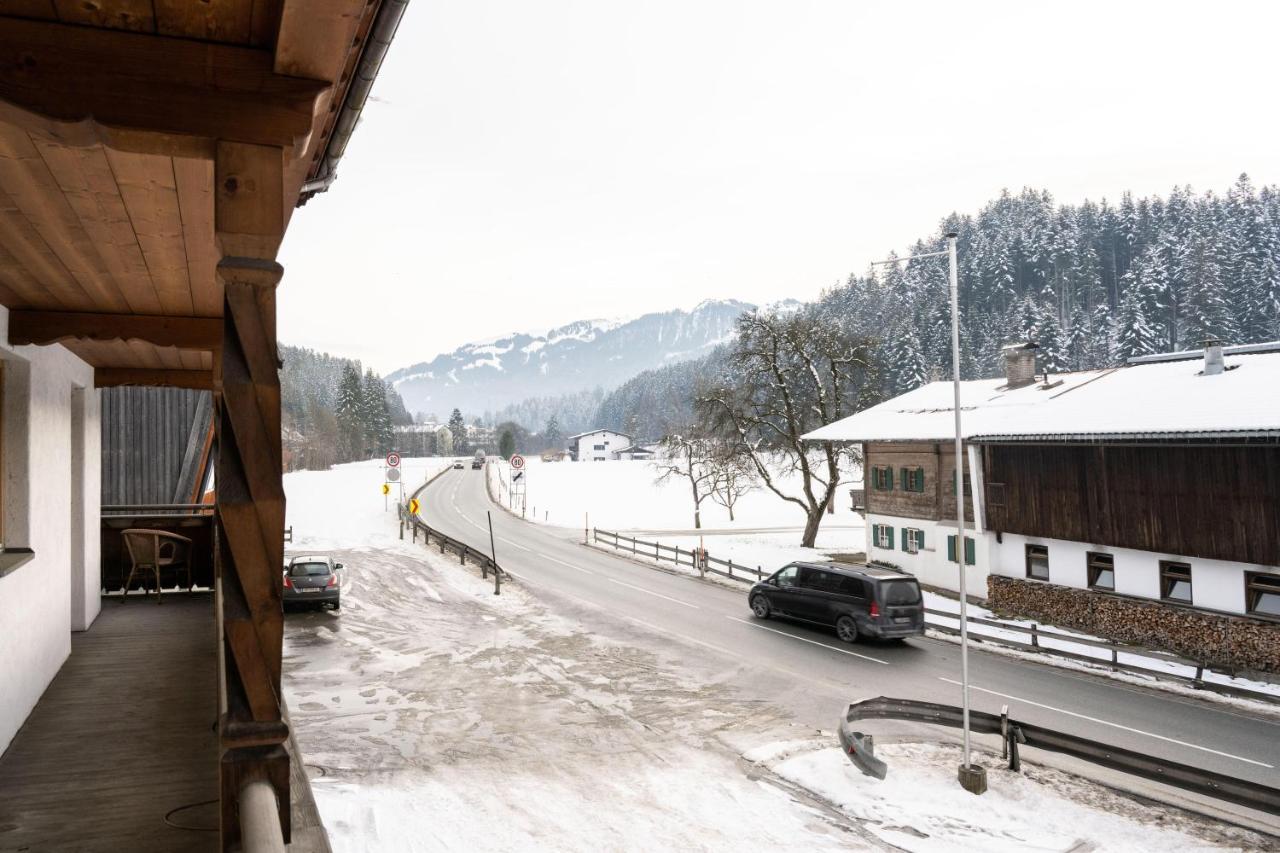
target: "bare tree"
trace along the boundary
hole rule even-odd
[[[857,450],[829,442],[807,444],[802,435],[841,418],[871,402],[876,389],[870,340],[844,331],[837,323],[808,310],[786,315],[764,312],[742,314],[725,377],[701,387],[694,399],[701,429],[726,441],[754,470],[765,487],[804,512],[806,519],[801,546],[813,547],[824,509],[833,502],[843,464],[858,463]],[[798,489],[783,482],[798,474]]]
[[[660,442],[660,456],[652,463],[661,473],[655,482],[664,483],[674,479],[683,479],[689,483],[694,511],[694,528],[701,529],[700,507],[702,502],[711,495],[716,474],[715,468],[710,463],[710,442],[705,439],[679,435],[669,435]]]
[[[724,442],[717,442],[708,460],[713,472],[711,488],[711,499],[727,509],[731,523],[735,519],[735,505],[742,496],[758,488],[758,478],[754,465],[731,445]]]

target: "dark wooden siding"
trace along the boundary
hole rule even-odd
[[[989,527],[1006,532],[1198,557],[1271,565],[1280,564],[1280,447],[1246,447],[995,445],[985,448],[985,473]]]
[[[955,499],[951,485],[954,480],[954,454],[952,446],[931,442],[909,443],[866,443],[864,451],[864,482],[868,513],[909,518],[936,520],[955,517]],[[901,487],[901,471],[903,467],[924,469],[924,492],[904,491]],[[872,468],[885,466],[892,467],[894,481],[893,490],[875,490]],[[966,502],[966,520],[973,521],[972,503]],[[968,473],[967,458],[964,471]]]
[[[199,486],[209,432],[212,427],[212,401],[210,392],[171,388],[116,387],[101,390],[102,466],[102,501],[103,505],[188,503]]]

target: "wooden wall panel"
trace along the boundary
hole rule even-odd
[[[1005,510],[1002,531],[1143,550],[1266,565],[1280,565],[1280,446],[1211,447],[1149,446],[988,445],[986,478],[989,503],[995,490],[1003,488]]]
[[[108,149],[107,155],[152,279],[163,314],[194,314],[173,158],[156,155],[126,153]]]
[[[934,442],[868,443],[865,450],[864,481],[868,512],[892,516],[935,520],[954,519],[956,514],[955,499],[951,486],[954,476],[954,451],[951,445]],[[904,467],[924,468],[924,492],[903,491],[901,487],[900,470]],[[894,478],[893,490],[888,491],[875,490],[871,470],[879,465],[892,467]],[[966,501],[966,520],[973,521],[971,502]],[[966,458],[964,471],[968,472],[968,462]]]

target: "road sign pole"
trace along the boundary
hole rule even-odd
[[[494,542],[494,534],[492,522],[492,516],[490,511],[486,511],[491,542],[491,555],[495,568],[497,567],[496,554],[496,548]]]

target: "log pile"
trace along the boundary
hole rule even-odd
[[[1117,642],[1165,650],[1212,667],[1236,672],[1247,670],[1280,674],[1280,624],[1247,618],[1205,612],[1187,608],[1041,582],[991,575],[988,579],[989,605],[998,613],[1082,631]]]

